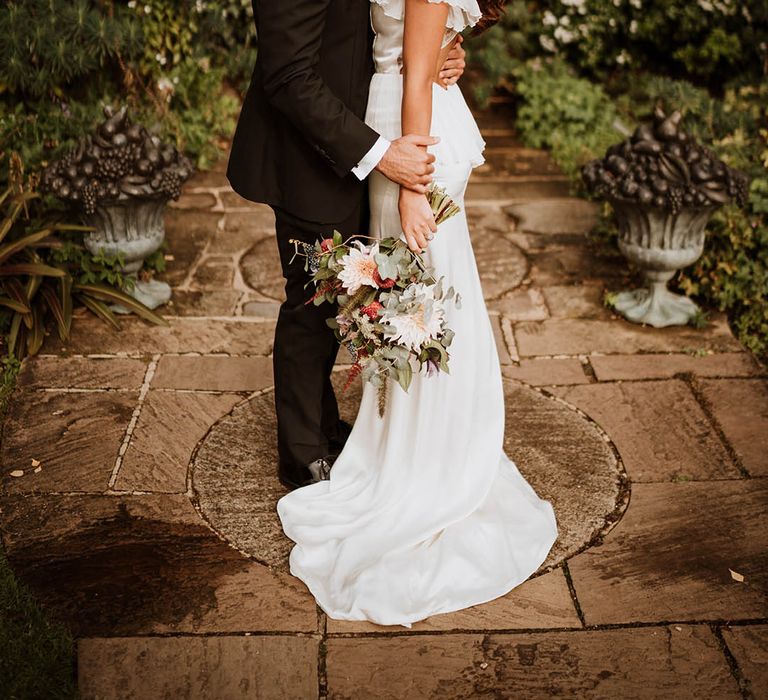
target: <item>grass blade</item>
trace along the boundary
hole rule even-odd
[[[67,340],[69,333],[69,327],[65,320],[63,311],[57,295],[53,288],[47,285],[42,285],[40,292],[56,321],[59,337],[63,340]]]
[[[169,326],[168,321],[154,312],[139,301],[126,293],[108,286],[99,284],[86,284],[74,283],[74,289],[89,296],[108,302],[120,304],[130,309],[140,316],[158,325]]]
[[[120,326],[113,312],[102,302],[83,293],[82,295],[77,295],[78,300],[98,317],[105,321],[118,330],[120,330]]]
[[[29,313],[31,309],[25,303],[13,298],[6,296],[0,296],[0,305],[7,307],[22,314]]]
[[[28,274],[55,277],[62,277],[66,275],[66,271],[60,268],[40,263],[13,263],[0,267],[0,276],[7,276],[24,274]]]

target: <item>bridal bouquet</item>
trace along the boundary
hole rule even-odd
[[[379,415],[383,417],[387,395],[387,378],[392,378],[407,392],[411,382],[415,363],[429,375],[449,371],[449,348],[454,334],[445,321],[446,304],[452,301],[460,309],[460,297],[452,287],[445,289],[442,278],[437,279],[420,256],[412,252],[404,241],[391,237],[376,239],[354,236],[345,241],[338,231],[332,237],[317,241],[314,245],[294,240],[298,254],[306,257],[305,269],[310,273],[315,292],[308,302],[318,305],[326,301],[338,305],[337,315],[327,321],[338,339],[349,351],[353,360],[345,390],[358,375],[378,388]],[[458,212],[458,206],[440,189],[432,188],[428,194],[438,225]]]

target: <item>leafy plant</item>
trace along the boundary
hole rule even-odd
[[[768,6],[761,0],[700,0],[696,3],[685,0],[539,0],[538,8],[542,13],[541,47],[547,52],[559,55],[590,77],[605,80],[618,70],[633,67],[690,80],[716,91],[729,79],[740,75],[743,82],[753,82],[760,78],[766,59],[766,41],[768,37]]]
[[[0,82],[11,92],[29,97],[41,97],[48,94],[52,86],[63,87],[92,77],[111,63],[132,56],[142,45],[142,24],[131,20],[125,9],[110,3],[107,11],[88,0],[8,0],[0,10],[0,36],[4,37],[0,45]]]
[[[525,143],[535,148],[547,147],[552,149],[553,156],[566,173],[576,178],[579,168],[587,162],[601,155],[622,133],[617,129],[621,124],[616,106],[600,86],[575,75],[572,69],[558,59],[545,60],[532,59],[513,71],[517,79],[516,88],[522,102],[518,110],[517,126]]]
[[[477,36],[469,36],[465,44],[469,75],[475,100],[482,107],[487,105],[494,91],[500,88],[511,92],[513,88],[511,77],[514,71],[526,60],[540,54],[538,39],[541,30],[541,26],[537,13],[529,11],[529,3],[524,0],[512,0],[507,6],[501,22]]]
[[[91,261],[82,255],[77,259],[72,248],[56,238],[56,234],[90,231],[89,227],[47,219],[42,221],[35,214],[40,205],[40,194],[34,189],[37,183],[34,177],[23,183],[23,167],[17,154],[11,156],[11,181],[8,188],[0,196],[0,303],[7,354],[19,359],[38,352],[43,343],[47,323],[52,317],[60,338],[65,341],[70,335],[73,307],[77,302],[118,329],[119,324],[106,302],[119,303],[145,319],[160,325],[168,325],[165,320],[124,291],[125,278],[116,271],[115,263],[123,262],[96,258]],[[72,265],[74,258],[80,264]]]

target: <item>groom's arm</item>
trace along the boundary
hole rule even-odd
[[[330,0],[266,0],[256,3],[259,20],[258,47],[265,95],[271,104],[289,119],[319,153],[323,155],[337,174],[342,177],[361,164],[365,156],[375,150],[377,143],[380,150],[390,142],[381,143],[379,134],[362,121],[330,90],[317,71],[320,50],[327,12]]]

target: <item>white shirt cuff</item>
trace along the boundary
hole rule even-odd
[[[381,160],[391,144],[386,138],[380,136],[370,150],[351,171],[361,180],[365,179]]]

